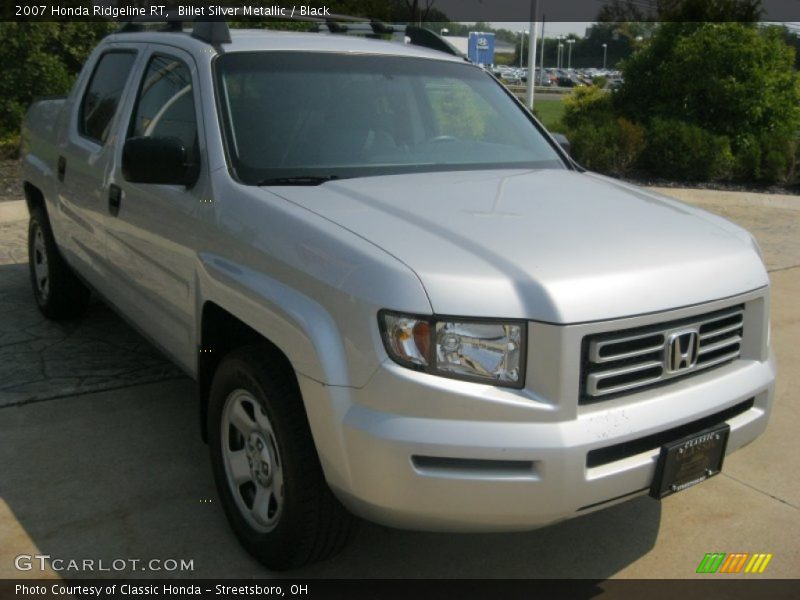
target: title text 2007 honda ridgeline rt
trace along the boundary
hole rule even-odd
[[[125,32],[108,36],[91,55],[68,98],[35,103],[24,127],[24,179],[30,218],[30,269],[36,302],[48,318],[74,317],[95,290],[198,382],[202,431],[209,443],[218,492],[231,526],[246,548],[271,568],[288,568],[326,557],[344,545],[358,516],[392,526],[443,531],[496,531],[532,529],[647,493],[661,498],[719,473],[726,454],[754,440],[767,426],[775,373],[769,346],[769,280],[752,235],[725,220],[638,187],[583,171],[494,77],[448,52],[439,38],[409,27],[410,43],[333,34],[235,31],[205,22],[186,32]]]

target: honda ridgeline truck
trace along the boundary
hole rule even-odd
[[[203,23],[190,32],[126,32],[110,35],[94,50],[68,97],[34,103],[23,126],[24,186],[30,217],[30,271],[36,303],[48,318],[75,317],[95,291],[198,382],[201,429],[208,442],[219,496],[232,528],[247,550],[271,568],[286,569],[324,558],[342,547],[359,516],[394,527],[447,531],[510,531],[536,528],[647,494],[661,498],[719,473],[725,455],[755,439],[767,427],[775,374],[769,343],[769,282],[756,241],[748,232],[718,217],[632,185],[585,171],[496,79],[416,30],[405,32],[411,43],[332,34],[226,30],[226,25]]]

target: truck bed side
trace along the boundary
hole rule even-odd
[[[61,144],[61,135],[67,102],[66,97],[42,99],[33,103],[26,114],[22,128],[22,145],[23,179],[26,185],[26,197],[30,211],[31,208],[31,198],[28,192],[29,186],[37,188],[48,204],[48,213],[52,212],[52,206],[56,199],[58,181],[57,176],[58,155]]]

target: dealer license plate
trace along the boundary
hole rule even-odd
[[[649,495],[660,499],[693,486],[717,474],[721,471],[730,430],[730,425],[721,424],[662,446],[654,478]]]

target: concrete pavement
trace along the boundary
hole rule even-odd
[[[182,377],[182,373],[120,319],[102,302],[94,301],[84,319],[66,323],[56,323],[46,320],[37,309],[32,299],[27,264],[27,209],[22,201],[0,203],[0,407],[8,405],[72,395]]]
[[[662,190],[740,221],[758,236],[773,279],[772,336],[780,367],[775,408],[767,433],[726,460],[723,474],[662,502],[643,498],[526,534],[461,535],[406,532],[365,524],[347,549],[332,560],[291,574],[300,577],[578,577],[603,579],[611,577],[695,578],[695,569],[706,552],[767,552],[775,555],[763,577],[800,577],[800,490],[796,461],[800,454],[800,403],[796,390],[800,388],[800,320],[797,309],[800,285],[800,199],[689,190]],[[128,571],[86,574],[82,576],[267,577],[272,575],[241,550],[226,524],[214,490],[206,450],[197,433],[194,383],[173,373],[160,381],[134,380],[121,389],[98,388],[94,393],[57,392],[62,382],[47,377],[47,358],[37,394],[23,390],[0,414],[0,577],[41,576],[39,572],[17,572],[13,565],[14,556],[39,552],[62,558],[143,559],[183,558],[194,561],[194,571],[178,573]],[[32,303],[24,274],[24,221],[14,219],[0,226],[0,259],[14,261],[0,269],[0,332],[14,331],[13,325]],[[9,376],[24,369],[24,352],[17,353],[13,346],[28,347],[30,340],[17,343],[0,337],[0,347]],[[136,335],[109,313],[94,340],[137,339]],[[104,311],[100,306],[69,333],[93,327],[93,318]]]

